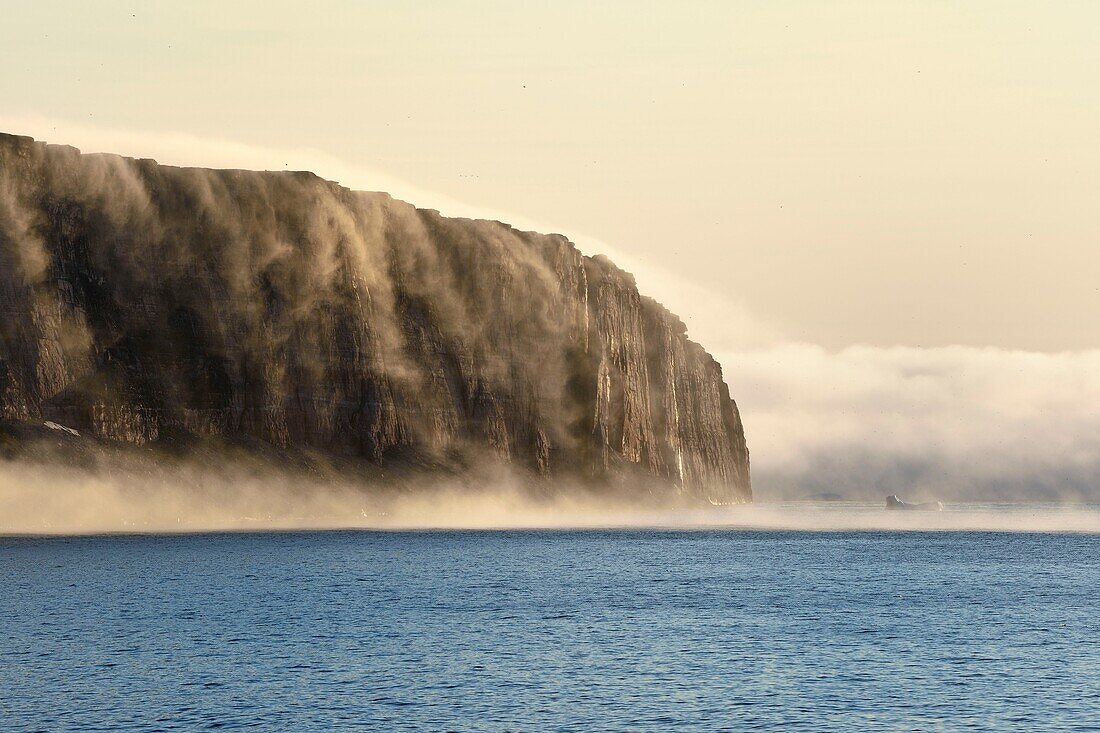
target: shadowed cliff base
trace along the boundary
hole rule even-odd
[[[497,470],[517,478],[524,491],[554,495],[566,489],[617,501],[721,504],[751,501],[748,456],[741,420],[716,360],[686,337],[684,323],[637,290],[633,278],[602,257],[585,257],[565,237],[517,231],[499,222],[445,218],[381,194],[353,192],[310,174],[177,168],[0,135],[0,416],[12,461],[64,465],[84,454],[97,461],[116,448],[155,466],[174,460],[219,463],[283,465],[315,482],[423,487],[429,477],[468,487]],[[69,441],[60,452],[42,452],[51,441]]]

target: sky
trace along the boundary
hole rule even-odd
[[[1088,2],[490,2],[13,2],[0,0],[0,129],[83,148],[149,156],[168,163],[261,168],[308,168],[355,188],[386,191],[447,214],[484,216],[572,237],[587,253],[607,252],[672,309],[722,362],[746,422],[756,480],[785,493],[833,483],[989,492],[1000,486],[1072,485],[1087,495],[1100,481],[1100,391],[1094,378],[1100,318],[1100,43],[1100,5]]]

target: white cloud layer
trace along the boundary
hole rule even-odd
[[[830,492],[873,499],[892,492],[921,498],[972,499],[1100,499],[1100,350],[1050,354],[957,346],[933,349],[852,347],[834,353],[814,345],[786,344],[771,349],[719,354],[746,423],[756,490],[760,497],[795,497]]]

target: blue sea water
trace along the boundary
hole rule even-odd
[[[0,729],[7,731],[135,731],[251,728],[257,730],[666,731],[1080,731],[1100,729],[1100,537],[1093,534],[965,532],[872,532],[590,530],[586,531],[320,532],[0,538]]]

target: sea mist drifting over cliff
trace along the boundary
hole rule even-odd
[[[181,455],[255,455],[268,467],[289,462],[328,482],[389,483],[396,479],[471,487],[470,477],[503,471],[536,495],[554,495],[574,486],[597,487],[627,503],[738,502],[750,499],[747,450],[739,416],[715,360],[685,336],[684,324],[656,302],[639,294],[632,278],[605,258],[586,258],[565,237],[521,232],[495,221],[449,219],[380,194],[356,193],[311,174],[177,168],[4,136],[0,138],[0,395],[6,452],[16,456],[59,437],[72,455],[95,451],[84,442]],[[315,482],[301,480],[296,491],[316,489]],[[247,482],[217,482],[231,492]]]
[[[950,501],[1005,500],[1100,501],[1100,416],[1095,351],[1046,354],[977,347],[918,348],[858,346],[835,352],[797,340],[793,335],[748,313],[736,299],[736,293],[709,293],[589,237],[571,236],[588,255],[603,251],[638,276],[639,288],[683,315],[692,334],[716,354],[747,423],[754,448],[753,483],[757,500],[797,499],[825,492],[878,503],[885,493]],[[213,167],[310,168],[352,187],[380,186],[448,214],[522,222],[527,229],[548,229],[518,216],[485,211],[409,185],[377,171],[364,171],[315,151],[271,149],[191,136],[134,132],[43,119],[0,116],[0,128],[32,132],[52,129],[59,140],[70,140],[87,150],[114,150],[180,164],[191,163]]]
[[[217,461],[152,459],[131,455],[99,456],[94,466],[17,460],[0,462],[0,535],[58,535],[123,533],[366,529],[387,531],[422,530],[580,529],[653,528],[689,531],[728,530],[842,532],[1067,532],[1100,534],[1100,507],[1057,504],[949,504],[944,512],[886,512],[880,502],[788,502],[697,507],[671,501],[630,501],[631,497],[593,490],[591,485],[560,486],[552,493],[533,495],[527,477],[497,466],[465,477],[421,477],[368,486],[341,476],[310,476],[265,465],[246,455],[219,456]]]
[[[825,492],[876,502],[889,493],[954,501],[989,500],[1100,501],[1100,356],[1096,350],[1043,353],[977,346],[920,347],[857,345],[834,351],[806,341],[791,328],[760,318],[739,301],[737,287],[717,294],[591,237],[569,230],[570,237],[585,254],[603,253],[637,277],[639,288],[685,319],[690,333],[716,355],[747,422],[754,450],[753,477],[755,500],[796,499]],[[319,151],[270,148],[196,136],[117,129],[54,119],[0,114],[0,130],[45,131],[87,150],[112,151],[174,163],[220,168],[309,169],[351,188],[381,188],[450,216],[505,220],[542,232],[549,228],[514,212],[487,211],[432,191],[420,189],[377,170],[364,170]],[[730,240],[737,247],[753,248],[756,244],[731,231]]]

